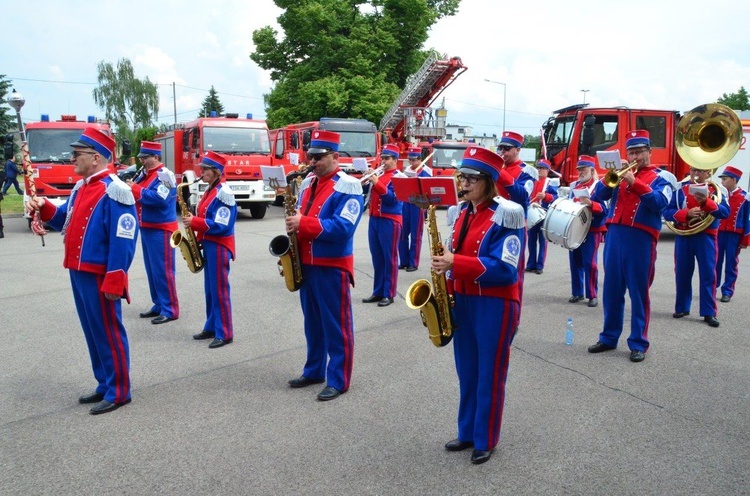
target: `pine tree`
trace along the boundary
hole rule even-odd
[[[223,104],[219,101],[218,93],[212,84],[207,97],[203,101],[199,117],[208,117],[211,111],[215,111],[218,117],[224,115],[224,108]]]

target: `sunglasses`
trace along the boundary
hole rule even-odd
[[[97,152],[78,151],[74,150],[71,154],[71,160],[75,160],[78,156],[85,155],[95,155],[96,153]]]
[[[391,159],[395,160],[396,159],[394,156],[390,155],[381,155],[381,161],[391,160]]]
[[[482,178],[482,175],[470,175],[458,174],[456,177],[459,182],[467,181],[470,184],[475,184],[479,182]]]
[[[325,157],[335,152],[324,152],[326,153],[307,154],[307,158],[309,161],[316,160],[314,161],[319,161]]]
[[[508,151],[515,147],[504,145],[500,146],[499,145],[498,149],[504,151]]]

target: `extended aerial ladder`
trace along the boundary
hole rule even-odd
[[[408,78],[405,88],[382,119],[380,124],[379,131],[388,133],[389,141],[397,143],[404,141],[405,137],[414,143],[430,138],[440,139],[445,136],[445,108],[437,109],[435,116],[429,107],[440,94],[462,73],[467,69],[459,57],[448,58],[433,51],[418,71]]]

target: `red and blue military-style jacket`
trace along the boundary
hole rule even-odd
[[[464,203],[457,221],[453,224],[452,245],[454,260],[450,274],[452,291],[459,294],[499,297],[520,303],[520,280],[518,274],[518,266],[525,241],[525,218],[522,207],[514,202],[499,197],[494,200],[479,205],[474,212],[470,202]],[[459,247],[459,237],[464,222],[468,222],[468,229]]]
[[[235,257],[235,242],[234,229],[237,213],[237,208],[233,193],[222,179],[219,183],[205,191],[198,204],[196,211],[196,215],[192,217],[191,228],[196,232],[198,241],[210,241],[223,246],[230,251],[233,261]]]
[[[606,232],[606,224],[608,209],[605,203],[591,198],[592,221],[588,232]],[[578,181],[572,182],[570,188],[571,188],[570,199],[579,204],[580,200],[574,195],[573,190],[578,189],[588,189],[590,194],[595,186],[593,177],[583,184]]]
[[[693,182],[689,179],[679,183],[679,188],[669,204],[665,209],[663,214],[666,221],[674,222],[676,228],[685,230],[689,228],[687,215],[690,208],[698,207],[705,213],[714,216],[714,221],[704,230],[700,233],[714,236],[717,235],[720,219],[724,219],[728,217],[729,213],[729,206],[726,200],[727,194],[723,187],[719,186],[722,190],[722,201],[717,204],[710,196],[716,193],[716,189],[713,185],[709,185],[709,195],[702,207],[698,202],[693,195],[689,194],[689,188]]]
[[[662,225],[662,212],[672,198],[676,185],[676,181],[671,173],[661,170],[654,166],[650,165],[637,170],[634,174],[635,181],[632,187],[622,180],[617,187],[609,188],[600,180],[596,185],[591,199],[601,202],[611,200],[606,222],[607,225],[613,224],[634,227],[648,232],[654,239],[658,240]]]
[[[72,270],[92,273],[105,276],[100,291],[128,298],[128,283],[127,272],[133,260],[138,232],[137,215],[134,198],[129,186],[116,177],[104,170],[99,173],[77,182],[66,203],[57,207],[47,200],[41,210],[41,219],[48,223],[50,227],[63,233],[65,250],[62,267]]]
[[[502,197],[518,203],[526,213],[530,200],[531,194],[534,189],[535,182],[538,180],[538,172],[534,167],[526,166],[523,161],[518,160],[510,164],[506,164],[504,168],[500,171],[500,175],[497,182],[498,190],[498,194]]]
[[[173,173],[162,164],[138,176],[131,187],[135,199],[141,228],[159,229],[172,232],[178,229],[176,210],[176,185]],[[160,179],[159,175],[166,176],[172,180],[168,183]]]
[[[371,187],[371,191],[369,207],[370,216],[375,217],[387,218],[399,224],[402,224],[402,203],[396,197],[394,189],[391,180],[394,175],[399,172],[396,168],[383,173],[378,179],[377,183]]]
[[[302,214],[297,235],[299,253],[302,263],[308,265],[334,267],[344,270],[349,274],[352,285],[354,280],[353,238],[363,210],[362,186],[359,180],[346,174],[337,168],[333,173],[321,178],[311,175],[306,178],[301,185],[298,206]],[[310,204],[310,198],[313,191],[315,192]]]
[[[740,235],[742,238],[739,245],[746,248],[750,243],[750,202],[747,198],[747,194],[742,188],[738,187],[728,195],[728,203],[730,210],[729,216],[725,219],[721,220],[719,226],[719,232],[732,232]]]

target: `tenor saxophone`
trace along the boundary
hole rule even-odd
[[[416,280],[408,289],[406,296],[406,303],[409,308],[420,310],[420,315],[423,323],[428,330],[429,338],[435,346],[442,347],[448,344],[452,339],[455,325],[451,311],[453,304],[453,297],[448,292],[445,274],[439,274],[431,269],[431,282],[425,279]],[[444,250],[438,229],[434,204],[428,207],[428,229],[430,252],[432,256],[442,255]]]
[[[185,235],[179,229],[173,232],[170,239],[170,244],[172,248],[179,248],[183,257],[187,263],[189,270],[193,273],[198,273],[204,268],[204,262],[201,252],[201,247],[195,235],[194,231],[190,228],[186,228]],[[177,202],[179,206],[182,218],[186,216],[190,213],[183,195],[189,194],[189,187],[192,183],[183,183],[177,186]]]
[[[303,280],[302,267],[299,251],[297,237],[297,233],[288,233],[284,235],[279,235],[273,238],[269,245],[269,250],[272,255],[279,257],[278,263],[280,276],[284,277],[286,288],[292,292],[299,290],[302,285]],[[296,185],[298,184],[297,178],[304,178],[312,169],[312,165],[297,171],[292,172],[286,176],[287,185],[285,189],[284,202],[285,218],[290,217],[295,215],[297,199]]]

